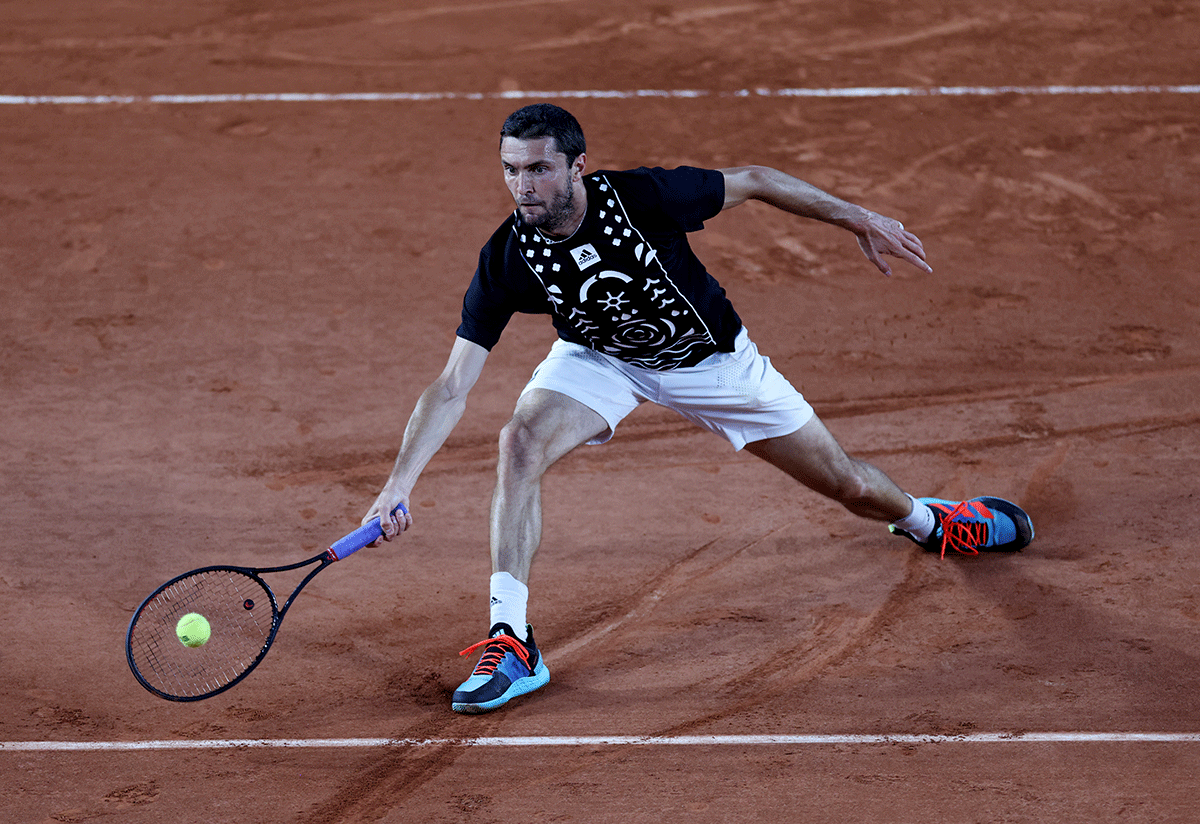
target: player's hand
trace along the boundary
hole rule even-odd
[[[882,257],[886,255],[900,258],[927,273],[932,273],[932,269],[927,263],[923,246],[919,238],[914,234],[906,230],[901,222],[875,213],[868,213],[866,220],[855,233],[860,247],[867,258],[885,275],[890,276],[892,272],[891,267]]]
[[[412,526],[413,520],[407,495],[397,496],[390,495],[384,491],[376,500],[371,508],[362,519],[363,525],[378,517],[383,533],[382,540],[390,542]],[[379,539],[368,545],[374,547],[379,545]],[[401,510],[396,508],[402,506]]]

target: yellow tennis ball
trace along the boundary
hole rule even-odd
[[[180,641],[184,646],[193,648],[203,646],[210,639],[211,628],[207,619],[198,613],[187,613],[179,620],[176,627],[176,632]]]

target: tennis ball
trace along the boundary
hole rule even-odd
[[[204,616],[197,613],[187,613],[179,620],[176,627],[177,636],[183,645],[189,647],[201,647],[209,640],[211,632],[210,624]]]

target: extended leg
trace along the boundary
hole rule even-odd
[[[893,522],[906,517],[913,509],[912,501],[891,479],[875,466],[848,456],[823,423],[815,415],[803,427],[789,435],[753,442],[745,446],[746,450],[777,467],[807,487],[840,503],[854,514],[880,521]]]
[[[914,502],[877,467],[847,455],[819,419],[814,418],[791,435],[750,443],[745,449],[779,468],[810,488],[838,502],[857,515],[892,523],[894,531],[912,539],[928,551],[939,551],[944,555],[947,548],[973,556],[981,551],[998,552],[1017,552],[1032,541],[1034,533],[1030,517],[1014,503],[995,497],[974,498],[967,501],[949,501],[925,497]],[[912,534],[909,522],[927,518],[926,532]]]

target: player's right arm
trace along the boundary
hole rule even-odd
[[[363,518],[364,524],[376,517],[380,518],[385,540],[391,540],[413,524],[409,502],[411,491],[423,469],[445,442],[464,412],[467,397],[480,375],[489,353],[485,347],[457,336],[444,370],[423,392],[417,402],[406,426],[401,446],[389,478],[370,509]],[[394,516],[390,514],[401,503],[410,513],[399,512]]]

